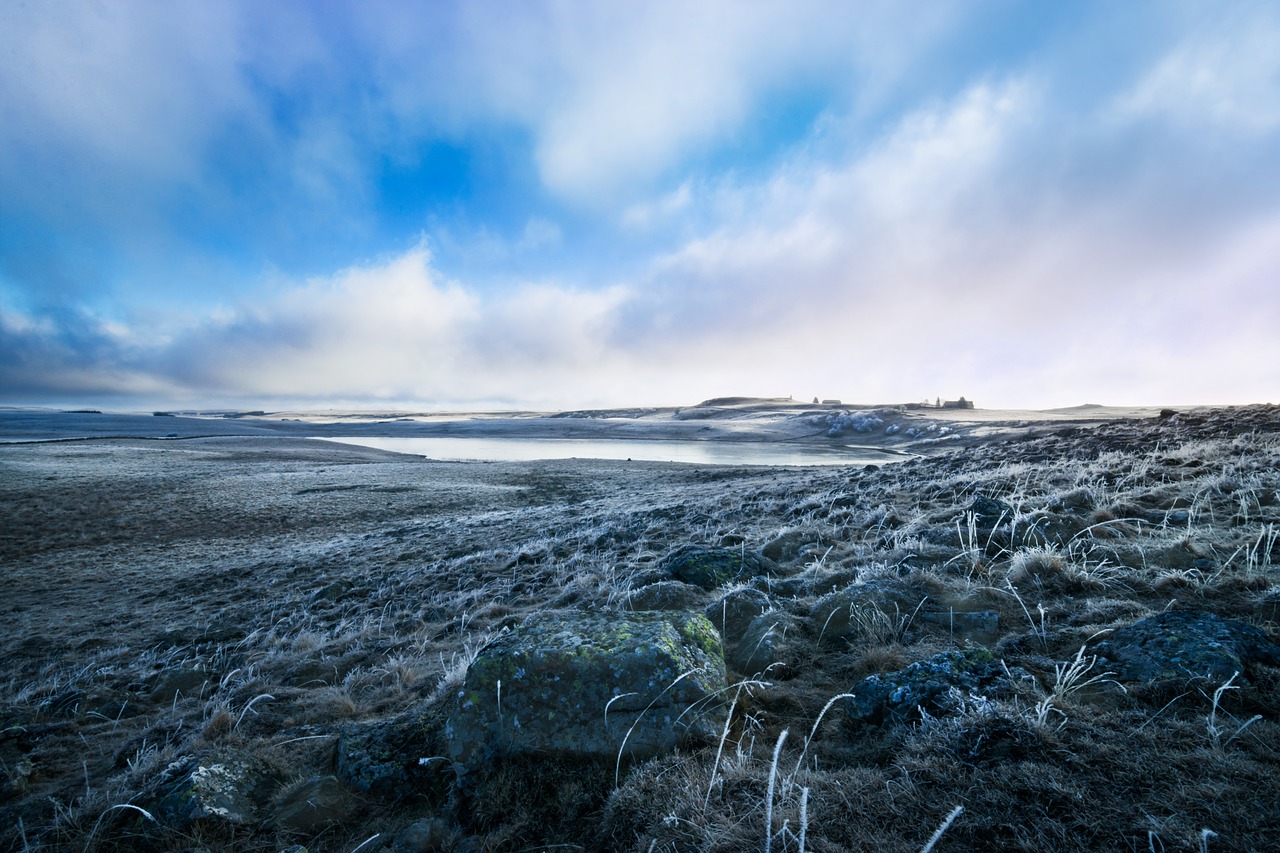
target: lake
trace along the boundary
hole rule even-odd
[[[872,448],[851,446],[836,448],[785,445],[770,443],[745,443],[702,441],[635,441],[617,440],[423,437],[323,437],[323,439],[401,453],[413,454],[444,461],[526,461],[564,459],[595,459],[676,462],[716,465],[811,466],[883,464],[901,461],[911,457]]]

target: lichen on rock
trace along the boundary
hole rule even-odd
[[[722,728],[725,711],[721,697],[727,681],[720,635],[702,614],[665,611],[626,613],[547,612],[535,615],[482,650],[470,667],[447,726],[448,756],[464,771],[476,769],[492,756],[525,754],[598,757],[646,757],[686,744],[713,739]]]
[[[260,806],[280,783],[280,778],[266,762],[252,755],[234,752],[200,758],[187,756],[172,763],[161,773],[154,811],[178,825],[205,820],[236,825],[248,825],[258,821]]]

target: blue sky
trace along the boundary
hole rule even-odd
[[[684,403],[729,394],[899,402],[963,394],[989,407],[1273,402],[1280,366],[1280,6],[1245,2],[506,2],[0,2],[0,404],[98,405],[104,407],[554,407]]]

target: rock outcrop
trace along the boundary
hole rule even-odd
[[[448,754],[461,772],[476,770],[494,756],[525,755],[607,758],[651,756],[684,744],[713,740],[722,728],[726,711],[722,697],[727,682],[720,636],[704,615],[666,611],[626,613],[549,612],[536,615],[484,648],[471,665],[447,726]]]

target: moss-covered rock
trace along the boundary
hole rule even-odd
[[[428,707],[409,711],[393,719],[351,724],[341,730],[337,750],[336,768],[338,779],[357,791],[396,801],[412,794],[442,795],[444,788],[440,758],[444,748],[444,715],[439,707]]]
[[[676,580],[666,580],[660,582],[644,586],[631,593],[628,603],[629,609],[637,611],[675,610],[686,611],[696,610],[706,598],[707,594],[702,588]]]
[[[709,590],[750,579],[762,575],[768,576],[777,572],[779,568],[773,561],[745,548],[707,548],[699,546],[685,546],[669,555],[661,566],[670,577]]]
[[[749,623],[742,635],[727,646],[726,663],[732,670],[746,676],[768,676],[776,678],[786,678],[794,676],[797,655],[799,624],[797,617],[783,611],[773,610],[757,616]]]
[[[492,757],[528,754],[574,757],[646,757],[686,744],[714,739],[723,725],[725,709],[720,697],[727,683],[720,634],[702,614],[662,612],[610,613],[550,612],[535,615],[482,650],[470,667],[447,727],[449,756],[463,771],[479,769]]]
[[[867,621],[858,617],[872,611],[878,611],[894,623],[915,613],[926,598],[924,593],[895,580],[874,579],[866,583],[858,583],[822,596],[810,610],[809,619],[814,632],[824,644],[839,644],[859,639]]]
[[[854,698],[844,701],[847,722],[856,724],[906,721],[919,715],[922,710],[934,716],[950,712],[970,694],[983,694],[1006,689],[1010,686],[1004,669],[988,650],[976,648],[946,652],[912,664],[901,671],[867,677],[853,688]]]
[[[1214,683],[1223,683],[1237,672],[1247,677],[1254,664],[1280,665],[1280,647],[1259,628],[1209,612],[1190,610],[1179,610],[1161,613],[1117,630],[1096,648],[1097,653],[1121,680],[1141,683],[1184,682],[1194,678],[1202,678]]]
[[[749,587],[745,587],[730,591],[705,608],[704,613],[711,622],[720,632],[726,646],[734,645],[741,640],[754,619],[773,608],[772,600],[765,592]]]

